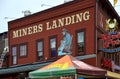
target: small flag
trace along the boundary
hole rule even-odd
[[[114,7],[115,7],[118,1],[119,0],[114,0]]]

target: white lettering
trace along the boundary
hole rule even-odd
[[[37,33],[38,31],[38,26],[36,25],[34,26],[33,27],[33,33]]]
[[[81,14],[76,14],[76,23],[81,22],[82,20],[83,15],[82,17],[83,13],[79,13]]]
[[[38,32],[42,32],[43,30],[43,26],[44,25],[40,24],[38,26]]]
[[[56,20],[53,20],[53,22],[52,29],[58,28],[57,27],[57,25]]]
[[[89,11],[86,11],[83,15],[83,19],[86,21],[90,19],[90,16]]]
[[[27,34],[27,28],[23,29],[22,28],[23,33],[22,36],[28,35]]]
[[[64,25],[70,25],[71,23],[71,17],[65,17],[66,21],[66,24]]]
[[[90,12],[89,11],[85,11],[85,12],[78,13],[73,15],[64,17],[54,20],[53,20],[50,22],[46,22],[46,30],[50,30],[58,28],[72,24],[78,23],[79,21],[79,23],[83,21],[88,21],[90,18]],[[37,24],[39,25],[30,26],[26,28],[21,29],[13,31],[13,38],[16,38],[24,36],[29,35],[36,33],[42,32],[44,28],[43,29],[43,24]]]
[[[60,19],[58,19],[58,27],[64,26],[64,18]]]
[[[46,22],[47,26],[46,30],[50,30],[52,28],[48,25],[51,23],[47,22],[47,24]]]
[[[72,23],[70,24],[74,24],[75,22],[75,15],[70,16],[72,17]]]
[[[28,27],[28,35],[32,34],[32,27]]]
[[[14,31],[13,32],[13,38],[15,38],[19,37],[18,30]]]

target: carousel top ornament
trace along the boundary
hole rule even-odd
[[[116,19],[111,20],[113,19],[109,19],[107,20],[106,21],[106,31],[111,32],[112,30],[112,32],[117,30],[118,28],[118,23]]]

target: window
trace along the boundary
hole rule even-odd
[[[12,47],[12,60],[13,64],[17,64],[17,47],[13,46],[15,47]]]
[[[54,38],[50,38],[50,51],[51,57],[56,57],[57,56],[57,52],[56,41],[56,37],[52,37]]]
[[[38,41],[37,44],[37,48],[38,58],[39,60],[43,59],[43,41],[41,40],[42,41]]]
[[[27,54],[27,45],[25,44],[21,44],[20,47],[20,56],[26,56]]]
[[[79,55],[84,54],[85,48],[85,40],[84,42],[85,38],[84,34],[85,36],[84,31],[78,31],[77,34],[77,51],[78,53],[76,54],[81,54]]]

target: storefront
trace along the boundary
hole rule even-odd
[[[8,23],[9,27],[8,26],[9,34],[9,67],[0,69],[0,76],[4,79],[16,79],[21,73],[25,73],[25,77],[28,77],[28,73],[31,71],[35,70],[55,61],[56,60],[67,54],[71,55],[88,64],[95,66],[101,67],[101,62],[102,56],[99,51],[99,48],[101,48],[102,44],[100,40],[98,40],[99,35],[105,33],[105,29],[104,24],[105,26],[105,20],[109,18],[116,18],[118,22],[119,23],[120,23],[120,19],[117,14],[108,0],[90,0],[92,1],[86,0],[75,0],[70,2],[48,9],[40,12],[27,16],[11,21]],[[107,12],[111,11],[111,13]]]

